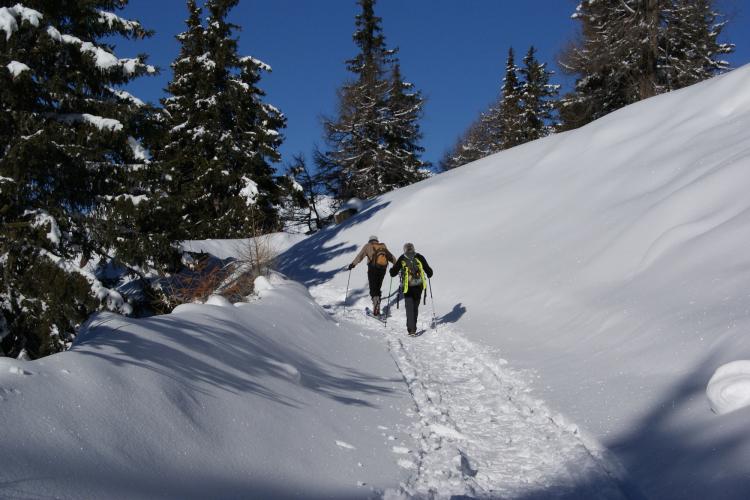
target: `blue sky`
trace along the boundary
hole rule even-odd
[[[421,90],[427,99],[423,122],[425,159],[435,164],[471,121],[497,96],[508,48],[512,45],[520,59],[531,44],[537,47],[539,59],[558,69],[555,60],[560,50],[575,34],[576,23],[569,18],[578,2],[570,0],[378,0],[375,11],[382,19],[388,47],[399,47],[403,76]],[[273,73],[264,75],[260,85],[267,93],[267,101],[282,110],[289,119],[281,154],[285,163],[297,152],[310,156],[315,144],[322,145],[321,115],[334,115],[336,107],[336,90],[347,77],[344,61],[357,53],[351,37],[358,8],[354,0],[242,0],[229,19],[242,27],[239,37],[241,54],[254,56],[273,66]],[[162,68],[161,76],[141,79],[129,87],[141,99],[158,102],[171,75],[169,66],[180,50],[174,35],[182,31],[187,14],[184,0],[131,0],[123,15],[138,20],[157,34],[146,41],[118,43],[118,56],[123,57],[142,52],[149,54],[151,63]],[[723,39],[737,44],[737,50],[729,59],[734,67],[750,63],[750,0],[722,0],[722,12],[732,16]],[[571,83],[558,73],[556,82],[565,85]]]

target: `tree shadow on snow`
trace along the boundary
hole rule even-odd
[[[317,269],[334,258],[349,253],[356,252],[358,248],[357,244],[346,245],[342,243],[334,244],[328,242],[342,231],[369,220],[391,203],[389,202],[381,202],[376,204],[374,200],[366,201],[364,208],[358,213],[338,225],[330,226],[314,234],[293,246],[278,257],[277,261],[279,270],[288,276],[303,283],[308,287],[318,285],[328,281],[344,269],[336,269],[329,271],[321,271]]]
[[[343,404],[370,407],[374,406],[361,398],[367,395],[389,395],[395,391],[390,387],[399,380],[380,377],[359,370],[353,367],[336,364],[322,359],[315,359],[305,351],[256,333],[251,327],[238,331],[238,323],[213,317],[210,323],[193,321],[178,314],[142,319],[134,323],[119,321],[116,316],[92,323],[95,340],[78,339],[71,351],[80,355],[97,357],[122,367],[136,367],[152,371],[175,381],[180,389],[165,395],[189,416],[198,408],[197,394],[212,395],[217,390],[240,394],[253,394],[286,406],[300,408],[303,403],[272,389],[279,382],[288,382],[323,395]],[[137,335],[129,330],[142,330]]]

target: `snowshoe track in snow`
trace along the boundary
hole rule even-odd
[[[347,309],[333,306],[343,291],[323,285],[311,289],[314,297],[335,315],[340,315],[383,337],[415,403],[417,420],[411,433],[419,448],[397,456],[399,466],[413,470],[412,478],[397,492],[387,492],[385,498],[447,499],[452,498],[522,498],[545,499],[578,498],[616,499],[628,498],[623,492],[621,475],[616,466],[603,458],[603,452],[585,443],[577,428],[551,412],[542,402],[530,397],[528,387],[519,373],[509,368],[496,351],[469,341],[447,326],[441,325],[439,331],[430,328],[419,339],[406,336],[404,312],[391,309],[387,327],[381,328],[361,315],[357,306]]]

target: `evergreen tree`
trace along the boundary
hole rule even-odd
[[[486,127],[485,117],[482,113],[474,122],[473,121],[464,133],[457,141],[455,145],[444,155],[440,163],[441,170],[445,171],[462,166],[491,154],[487,145],[489,141],[488,135]]]
[[[424,149],[419,143],[422,137],[419,121],[422,115],[424,101],[419,91],[414,90],[414,84],[402,80],[400,65],[397,61],[392,70],[390,90],[387,103],[390,120],[386,129],[385,146],[389,154],[382,165],[381,183],[385,191],[403,187],[419,181],[427,177],[429,164],[419,159]]]
[[[354,196],[364,198],[375,196],[423,178],[419,170],[426,165],[418,159],[422,149],[418,146],[420,134],[417,122],[422,110],[422,97],[411,89],[411,84],[403,83],[398,67],[388,78],[396,51],[387,49],[379,18],[374,13],[375,0],[359,0],[362,11],[356,18],[353,39],[360,51],[355,58],[347,61],[347,69],[354,74],[354,78],[340,89],[338,118],[324,121],[325,136],[329,151],[316,153],[316,161],[328,187],[339,200]]]
[[[546,65],[537,61],[534,48],[532,45],[524,58],[524,66],[520,70],[522,81],[520,88],[523,111],[523,126],[521,132],[522,142],[529,142],[546,136],[552,133],[556,125],[554,117],[559,86],[550,84],[551,71],[546,70]]]
[[[500,101],[498,117],[499,121],[498,127],[500,134],[493,142],[493,152],[511,148],[524,142],[524,113],[522,105],[521,85],[518,79],[518,69],[515,63],[514,52],[511,46],[507,59],[505,76],[503,82],[502,97]]]
[[[727,22],[719,22],[721,15],[714,9],[714,0],[674,0],[665,15],[666,22],[663,39],[660,44],[660,63],[664,72],[664,85],[667,91],[677,89],[708,79],[729,69],[729,63],[718,58],[734,51],[734,45],[717,41]]]
[[[124,7],[127,1],[85,0],[65,2],[30,0],[21,3],[0,1],[0,149],[0,272],[2,279],[0,302],[2,352],[13,357],[23,352],[33,358],[61,350],[92,311],[105,307],[123,312],[131,310],[119,294],[105,288],[95,275],[97,264],[107,264],[109,257],[108,237],[101,234],[98,210],[102,202],[120,197],[129,190],[127,172],[141,162],[138,139],[145,123],[138,100],[116,88],[155,69],[146,65],[143,56],[119,60],[103,39],[115,35],[138,39],[150,35],[139,23],[121,18],[113,12]]]
[[[167,89],[172,96],[163,101],[167,117],[167,135],[164,148],[157,158],[163,169],[163,177],[167,182],[165,208],[178,220],[173,226],[172,239],[191,238],[223,238],[248,236],[260,228],[266,230],[277,226],[275,206],[280,191],[274,180],[272,164],[280,159],[278,151],[282,138],[278,131],[285,126],[285,118],[276,108],[263,102],[264,92],[257,86],[262,71],[270,71],[270,66],[252,57],[240,57],[237,52],[237,40],[231,36],[237,27],[226,21],[227,15],[239,0],[206,0],[205,7],[209,14],[205,27],[200,22],[201,11],[193,0],[189,0],[187,30],[177,37],[181,44],[181,53],[173,64],[174,76]]]
[[[690,84],[725,70],[728,65],[717,57],[733,50],[733,45],[717,43],[724,24],[715,22],[719,15],[713,10],[714,0],[582,0],[573,17],[581,22],[581,39],[565,51],[560,64],[569,73],[578,76],[575,91],[564,98],[561,109],[563,128],[568,129],[578,127],[631,103]]]

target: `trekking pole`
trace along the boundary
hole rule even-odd
[[[349,269],[348,277],[347,282],[345,297],[344,304],[345,308],[346,308],[348,297],[348,292],[350,281],[351,273],[351,269]]]
[[[435,331],[437,334],[437,323],[435,314],[435,310],[434,301],[431,285],[431,280],[429,277],[428,280],[430,295],[432,309],[433,325]],[[425,298],[426,300],[426,296],[425,294]]]
[[[385,316],[384,326],[387,327],[387,321],[390,311],[390,300],[392,288],[393,278],[393,276],[391,276],[389,284],[389,292],[388,292],[386,305]]]

